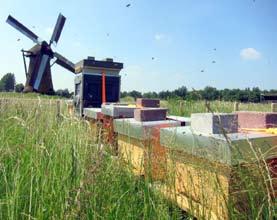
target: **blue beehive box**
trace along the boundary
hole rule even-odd
[[[120,96],[120,86],[121,78],[119,74],[123,67],[123,63],[114,62],[113,60],[108,58],[104,60],[95,60],[94,57],[89,57],[79,62],[75,66],[75,70],[76,74],[75,80],[74,103],[77,114],[82,115],[83,113],[83,108],[100,108],[104,100],[102,100],[103,84],[103,73],[105,73],[105,80],[106,102],[119,102]]]

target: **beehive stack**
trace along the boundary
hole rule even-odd
[[[263,129],[277,127],[277,112],[264,112],[246,111],[240,111],[236,112],[238,115],[238,124],[241,130],[246,128],[249,129]]]
[[[102,127],[103,117],[101,112],[101,108],[84,108],[83,112],[85,119],[87,119],[89,123],[91,132],[91,136],[93,137],[95,142],[98,142],[102,136]]]
[[[114,129],[118,134],[118,147],[119,153],[125,161],[129,162],[133,169],[134,173],[140,175],[144,175],[149,174],[155,179],[160,179],[164,177],[165,171],[166,156],[165,155],[165,149],[160,146],[159,141],[159,132],[161,128],[167,127],[171,127],[180,126],[180,123],[175,121],[168,120],[141,122],[134,119],[118,119],[114,120]]]
[[[67,110],[69,114],[69,116],[73,116],[74,114],[74,109],[73,100],[68,100],[67,102],[66,100]]]
[[[141,109],[136,109],[134,112],[134,117],[136,121],[142,121],[140,122],[147,121],[155,121],[166,120],[166,116],[167,110],[166,108],[139,108]]]
[[[257,160],[254,152],[263,146],[262,151],[265,158],[270,158],[277,153],[268,150],[277,144],[277,135],[261,133],[238,133],[236,130],[238,126],[235,114],[197,114],[192,116],[192,126],[161,129],[160,141],[162,146],[166,147],[168,154],[168,176],[171,176],[166,185],[161,187],[162,192],[167,196],[176,199],[179,206],[188,211],[193,213],[197,218],[212,219],[229,219],[228,210],[231,201],[239,204],[236,208],[244,211],[248,208],[245,202],[246,194],[243,189],[244,180],[240,178],[239,172],[250,172],[254,179],[259,178]],[[214,120],[214,117],[220,118],[221,124]],[[252,144],[252,150],[249,146],[249,140]],[[263,184],[259,180],[256,184]],[[202,123],[204,117],[206,124]],[[177,194],[173,197],[175,189]]]
[[[104,134],[103,135],[103,139],[104,143],[109,144],[112,146],[112,150],[117,154],[118,149],[117,144],[117,133],[115,133],[114,129],[114,125],[113,121],[116,119],[121,118],[133,118],[134,116],[134,111],[136,108],[136,106],[125,104],[114,104],[116,103],[111,104],[107,103],[102,105],[101,110],[101,111],[103,115],[103,130]]]
[[[138,98],[136,101],[136,106],[139,108],[149,107],[150,108],[159,108],[160,106],[160,100],[158,99],[152,99],[142,98]]]
[[[164,148],[160,146],[159,140],[160,132],[159,134],[160,128],[180,126],[180,122],[171,120],[166,120],[166,115],[167,109],[159,108],[159,100],[138,99],[136,106],[142,107],[134,110],[134,118],[130,119],[119,119],[114,121],[115,130],[118,134],[118,147],[121,157],[131,165],[133,172],[139,175],[147,175],[156,180],[164,178],[166,166],[166,153]]]

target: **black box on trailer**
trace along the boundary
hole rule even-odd
[[[77,74],[75,78],[75,88],[74,103],[75,109],[77,114],[82,115],[83,113],[83,108],[87,108],[91,107],[95,108],[99,108],[103,102],[118,102],[120,98],[120,84],[121,78],[119,73],[123,67],[122,63],[113,62],[112,58],[100,61],[95,60],[93,57],[87,57],[89,58],[81,61],[75,65],[75,71]]]

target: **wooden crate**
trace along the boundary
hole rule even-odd
[[[101,120],[91,119],[87,119],[89,123],[90,128],[91,136],[95,142],[97,142],[101,141],[103,133],[102,121]]]
[[[166,170],[166,152],[165,148],[160,145],[154,140],[140,140],[123,135],[118,135],[118,150],[119,154],[127,163],[131,165],[134,174],[138,175],[151,177],[154,180],[161,180],[165,178]]]
[[[111,146],[111,151],[112,149],[113,153],[118,154],[118,146],[117,137],[117,133],[114,132],[114,127],[113,122],[114,118],[110,116],[104,115],[103,116],[103,131],[102,140],[104,144],[107,144]]]
[[[216,219],[215,216],[221,216],[217,219],[225,219],[228,214],[228,210],[226,205],[226,201],[228,196],[230,175],[231,175],[231,170],[229,167],[214,163],[207,164],[207,161],[203,159],[197,158],[182,152],[175,151],[173,156],[170,151],[167,161],[168,166],[167,169],[168,173],[167,186],[166,194],[170,194],[175,191],[178,199],[177,202],[182,209],[191,211],[198,218],[202,217]]]
[[[67,109],[69,116],[72,116],[70,117],[74,116],[74,105],[72,104],[67,104]]]
[[[180,151],[172,150],[167,152],[167,181],[165,185],[160,186],[160,190],[166,197],[175,201],[179,207],[189,212],[198,218],[203,219],[231,219],[229,212],[231,209],[246,215],[250,211],[249,202],[246,191],[251,189],[245,187],[250,180],[244,177],[251,177],[251,181],[253,184],[253,190],[262,189],[257,197],[262,195],[262,190],[265,194],[267,193],[259,169],[258,164],[252,163],[244,164],[233,166],[229,166],[215,162],[210,162],[202,158],[193,156]],[[272,173],[276,173],[276,168],[277,160],[271,160],[266,161],[271,164],[269,168],[275,169]],[[275,183],[275,179],[273,182],[273,190],[271,196],[276,195]],[[258,208],[263,204],[257,204]]]

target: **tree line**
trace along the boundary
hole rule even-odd
[[[146,98],[150,98],[169,99],[173,98],[190,100],[194,101],[201,100],[207,100],[211,101],[215,100],[228,101],[251,102],[261,102],[261,94],[268,94],[270,93],[277,94],[277,89],[266,90],[262,90],[257,87],[252,88],[238,89],[222,89],[220,90],[214,87],[207,86],[203,89],[197,90],[193,90],[189,91],[185,86],[183,86],[171,91],[167,90],[162,91],[158,92],[149,92],[143,93],[134,90],[129,92],[125,91],[121,93],[121,98],[128,97],[133,97],[134,99],[143,97]]]
[[[150,92],[142,93],[138,91],[134,90],[129,92],[121,92],[121,98],[128,97],[133,97],[134,99],[143,97],[146,98],[151,98],[168,99],[173,98],[191,100],[195,101],[200,100],[207,100],[211,101],[216,100],[228,101],[251,102],[260,102],[261,94],[265,94],[270,93],[277,94],[277,89],[266,90],[262,90],[257,87],[252,88],[238,89],[225,89],[219,90],[215,87],[207,86],[203,89],[197,90],[193,90],[189,91],[185,86],[183,86],[171,91],[167,90],[156,92]],[[7,73],[1,78],[0,83],[0,92],[23,92],[24,86],[21,82],[17,84],[13,73]],[[61,96],[61,97],[70,98],[73,96],[73,92],[71,92],[67,89],[60,89],[55,91],[54,95]]]
[[[13,73],[6,73],[0,80],[0,92],[16,92],[20,93],[23,92],[24,88],[24,85],[21,83],[16,83],[15,77]],[[66,98],[70,98],[73,96],[73,92],[69,92],[69,90],[67,89],[59,89],[55,91],[53,95],[61,96],[62,97]]]

